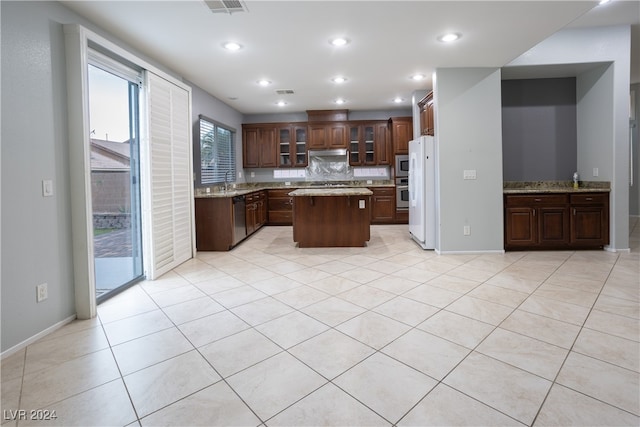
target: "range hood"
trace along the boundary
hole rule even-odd
[[[307,176],[312,181],[322,180],[323,181],[339,181],[350,180],[352,177],[352,172],[349,166],[347,149],[329,149],[325,150],[309,150],[309,165],[307,168]]]

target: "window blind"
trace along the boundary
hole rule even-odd
[[[199,116],[200,150],[200,184],[205,185],[225,182],[225,179],[234,180],[236,175],[236,165],[234,135],[234,131],[219,124],[214,121],[203,116]]]

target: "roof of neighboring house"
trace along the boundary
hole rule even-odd
[[[91,139],[91,170],[128,170],[130,167],[130,145],[129,141],[119,142],[94,139]]]

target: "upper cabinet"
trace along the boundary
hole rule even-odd
[[[434,136],[435,125],[434,122],[434,108],[433,91],[430,91],[423,99],[419,101],[418,105],[420,110],[420,126],[422,135],[427,135]]]
[[[409,143],[413,138],[413,122],[412,117],[393,117],[389,120],[391,131],[391,135],[393,150],[394,155],[402,154],[408,154],[408,147]]]
[[[347,148],[349,135],[348,134],[348,126],[344,123],[329,122],[325,123],[313,123],[308,126],[309,132],[308,149],[324,149]]]
[[[371,165],[386,165],[390,164],[390,151],[388,133],[388,129],[386,121],[382,122],[374,121],[376,122],[351,122],[349,125],[349,161],[352,166]]]
[[[306,123],[302,124],[286,124],[278,126],[278,132],[277,134],[278,140],[277,144],[278,148],[278,167],[304,167],[308,164],[307,155],[307,133],[308,131]]]
[[[276,135],[277,129],[275,125],[271,124],[248,124],[242,126],[243,130],[243,167],[248,168],[271,167],[277,167],[277,154]]]
[[[348,148],[349,139],[347,119],[348,110],[307,110],[308,121],[308,149],[325,149]]]

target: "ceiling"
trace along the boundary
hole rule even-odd
[[[560,29],[570,27],[631,24],[634,39],[631,82],[640,82],[640,67],[636,52],[640,52],[640,1],[615,0],[601,7],[596,1],[253,1],[244,1],[247,11],[232,13],[212,13],[203,0],[154,1],[74,1],[62,3],[156,61],[162,64],[243,114],[266,114],[320,109],[387,110],[410,107],[412,92],[432,88],[431,76],[436,67],[502,67]],[[439,42],[436,37],[449,32],[461,33],[461,39],[450,43]],[[329,40],[336,36],[346,37],[350,43],[340,48],[330,45]],[[239,42],[244,48],[234,52],[223,49],[222,44],[227,41]],[[338,85],[330,80],[339,74],[348,80]],[[416,72],[427,77],[419,82],[409,79]],[[273,83],[265,88],[256,84],[261,78]],[[347,102],[339,106],[332,101],[340,96]],[[292,90],[294,94],[278,95],[277,90]],[[279,99],[288,103],[282,107],[275,105]],[[404,98],[402,103],[393,103],[395,97]]]

